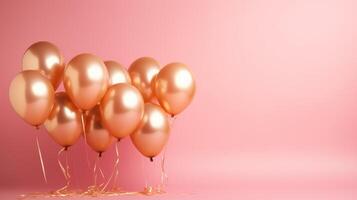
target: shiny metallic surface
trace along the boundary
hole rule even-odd
[[[120,83],[126,83],[130,84],[131,83],[131,79],[128,72],[127,71],[122,65],[115,61],[106,61],[104,62],[107,68],[109,77],[109,86],[114,85]]]
[[[67,93],[73,102],[79,109],[84,110],[88,110],[94,107],[102,98],[104,96],[108,86],[109,79],[107,70],[105,65],[103,61],[98,57],[94,55],[90,54],[80,54],[73,58],[67,65],[64,74],[64,86]]]
[[[153,86],[154,92],[160,104],[164,109],[167,112],[173,115],[179,114],[181,112],[189,105],[193,98],[195,93],[195,82],[191,72],[189,70],[184,64],[180,63],[172,63],[165,66],[159,73],[156,77]]]
[[[133,85],[140,91],[143,96],[145,102],[147,102],[151,100],[154,96],[152,90],[152,81],[157,74],[159,73],[160,69],[159,63],[155,60],[153,58],[147,57],[143,57],[134,61],[129,68],[129,73],[131,78],[132,84]]]
[[[170,128],[169,123],[168,116],[163,109],[159,106],[155,104],[151,103],[145,103],[145,109],[143,118],[135,132],[131,136],[131,140],[137,149],[145,156],[150,158],[154,157],[159,154],[167,142],[169,136]]]
[[[55,94],[55,102],[51,113],[48,118],[45,122],[44,125],[49,134],[55,142],[64,147],[68,147],[74,145],[78,140],[82,134],[82,130],[81,113],[71,101],[65,92],[60,92]]]
[[[49,79],[55,89],[58,87],[62,80],[63,76],[64,68],[64,64],[63,57],[58,48],[53,44],[49,42],[45,41],[41,41],[31,45],[25,52],[23,57],[22,64],[23,70],[38,70],[45,76]]]
[[[12,81],[9,88],[9,99],[13,108],[18,115],[22,118],[28,123],[34,126],[39,126],[46,120],[50,113],[52,109],[54,102],[54,90],[52,85],[49,80],[38,71],[34,70],[27,70],[19,73]]]
[[[144,110],[144,102],[142,97],[139,91],[133,86],[129,84],[121,83],[110,87],[100,103],[100,107],[103,120],[105,126],[112,135],[117,138],[120,139],[132,133],[136,128],[140,122],[142,118]]]
[[[110,133],[103,126],[99,108],[98,104],[94,108],[87,112],[85,119],[85,127],[86,139],[89,146],[95,151],[99,153],[105,152],[107,150],[114,140],[114,139]]]

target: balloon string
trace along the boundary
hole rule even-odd
[[[119,172],[119,142],[117,142],[115,148],[117,160],[116,162],[118,163],[116,169],[115,177],[114,182],[114,189],[117,189],[117,183]]]
[[[97,185],[97,164],[98,166],[99,157],[97,157],[95,162],[93,170],[94,180],[94,187],[98,186]]]
[[[66,150],[66,148],[62,148],[58,153],[58,163],[66,180],[66,185],[63,187],[57,190],[56,193],[62,193],[62,191],[64,191],[69,187],[70,183],[70,176],[71,178],[69,171],[68,157],[68,153],[66,151],[66,167],[64,167],[60,159],[61,154]]]
[[[103,180],[105,180],[105,177],[100,165],[98,165],[98,169]],[[100,184],[99,187],[102,187],[104,184],[104,182]]]
[[[66,155],[66,172],[68,179],[68,186],[69,186],[71,178],[69,171],[69,165],[68,156],[69,152],[67,150]]]
[[[97,172],[96,168],[97,168],[98,157],[97,157],[94,163],[93,169],[92,173],[93,171],[93,183],[94,181],[93,185],[88,186],[88,189],[81,194],[83,195],[94,195],[96,192],[97,186],[96,181],[97,183],[96,170]]]
[[[83,134],[84,132],[85,133],[85,129],[84,118],[84,111],[82,111],[81,114],[81,119]],[[85,135],[85,134],[84,134],[84,135]]]
[[[42,171],[43,176],[46,183],[47,183],[47,179],[46,172],[44,164],[41,150],[39,142],[39,138],[37,134],[36,137],[36,141],[38,153],[40,160]]]
[[[144,162],[144,156],[141,160],[141,163],[142,171],[144,174],[145,181],[145,185],[144,190],[139,194],[148,195],[152,195],[156,194],[155,189],[155,187],[151,186],[150,181],[151,183],[150,178],[146,172],[145,174],[144,165],[145,160],[146,162],[146,157]]]
[[[86,191],[82,194],[99,194],[97,193],[102,191],[100,189],[104,184],[104,182],[99,185],[97,184],[98,180],[98,174],[99,172],[103,180],[105,180],[105,177],[103,172],[99,164],[99,161],[100,157],[98,156],[95,161],[93,169],[93,179],[94,183],[93,185],[88,187],[87,191]]]
[[[101,168],[101,159],[99,158],[101,158],[100,154],[97,158],[98,161],[97,168],[103,180],[105,180],[105,177],[103,172]],[[100,184],[102,185],[105,183]]]
[[[87,162],[87,166],[90,167],[89,155],[88,153],[87,144],[88,146],[87,140],[85,128],[84,115],[84,111],[82,111],[81,114],[81,118],[82,128],[84,139],[85,144],[84,146],[86,157]]]
[[[167,148],[168,144],[166,144],[164,148],[164,149],[161,161],[161,183],[160,187],[163,189],[166,185],[168,180],[168,176],[165,170],[165,166],[166,156]],[[171,129],[173,129],[175,122],[177,118],[177,116],[173,116],[175,117],[172,117],[170,121]]]
[[[112,191],[106,191],[100,190],[104,183],[97,185],[98,177],[97,177],[99,172],[104,181],[105,179],[104,174],[100,166],[100,157],[97,157],[95,161],[93,169],[93,173],[94,185],[88,187],[87,191],[79,191],[81,190],[74,191],[70,191],[61,189],[53,192],[37,192],[26,194],[19,195],[20,199],[25,199],[41,197],[47,198],[48,197],[81,197],[85,196],[94,197],[101,197],[120,196],[124,196],[145,195],[149,196],[154,195],[161,194],[164,192],[155,191],[153,187],[147,187],[142,191],[124,191],[120,190]],[[66,168],[65,168],[61,162],[61,169],[67,169],[68,170],[61,170],[64,171],[64,176],[70,178],[69,173],[68,161],[67,156],[69,154],[66,154]],[[58,154],[60,156],[64,150],[62,148]],[[117,151],[117,156],[119,156],[119,152]],[[118,174],[118,171],[115,172]]]
[[[117,142],[115,146],[116,154],[116,160],[113,167],[113,172],[112,172],[110,177],[107,181],[107,182],[104,186],[101,191],[102,192],[106,189],[113,177],[114,177],[114,179],[113,183],[115,186],[118,173],[118,168],[119,158],[118,143],[120,142]]]
[[[118,181],[119,171],[117,168],[115,175],[113,187],[112,189],[114,190],[118,190],[119,189],[118,186]]]
[[[163,192],[163,190],[166,185],[168,178],[168,176],[165,170],[165,165],[166,153],[166,149],[167,147],[165,146],[161,161],[161,183],[159,188],[159,192]]]
[[[161,169],[161,176],[160,181],[161,181],[157,192],[162,193],[166,192],[164,190],[164,189],[167,184],[168,178],[168,176],[165,170],[165,166],[166,156],[167,148],[168,144],[166,144],[163,151],[163,155],[162,156],[160,165]],[[170,122],[171,130],[174,126],[175,122],[177,118],[177,116],[175,116],[170,119]]]

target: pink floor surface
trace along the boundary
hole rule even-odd
[[[92,197],[54,197],[49,199],[71,199],[75,200],[84,199],[99,199],[112,200],[116,199],[131,200],[150,200],[155,199],[159,200],[163,199],[178,200],[194,200],[198,199],[211,200],[217,199],[230,200],[357,200],[357,194],[356,190],[300,190],[296,189],[286,190],[270,190],[258,189],[242,190],[238,189],[234,190],[221,190],[209,189],[211,190],[203,189],[199,189],[191,192],[187,192],[171,191],[165,194],[160,195],[148,196],[141,195],[129,196],[123,196],[101,197],[96,198]],[[20,197],[18,196],[32,190],[25,189],[23,190],[0,190],[0,199],[15,199]],[[48,199],[50,198],[38,197],[36,198],[26,198],[29,199],[35,199],[37,200]]]

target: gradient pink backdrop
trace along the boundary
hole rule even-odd
[[[0,89],[1,105],[0,184],[3,190],[26,188],[56,188],[65,183],[55,158],[60,147],[51,140],[43,128],[39,132],[49,181],[48,185],[44,184],[34,142],[36,131],[20,119],[11,108],[8,99],[8,89],[10,81],[21,69],[22,54],[31,43],[41,40],[51,41],[60,47],[67,61],[77,54],[84,52],[91,52],[105,59],[114,59],[127,66],[135,59],[142,56],[153,56],[163,65],[173,61],[185,62],[192,70],[197,81],[197,91],[194,101],[178,118],[172,131],[167,154],[167,171],[169,178],[169,189],[191,194],[195,197],[227,197],[258,197],[270,199],[257,191],[275,191],[269,195],[295,194],[295,198],[304,193],[319,191],[332,198],[331,191],[341,192],[344,199],[356,197],[353,192],[357,186],[357,2],[352,0],[303,0],[299,1],[267,0],[192,1],[142,0],[120,1],[69,0],[53,1],[44,0],[20,1],[0,0],[0,50],[1,70]],[[127,138],[120,147],[121,160],[120,185],[128,189],[142,189],[145,179],[157,184],[159,176],[159,162],[153,166],[136,151]],[[90,182],[90,171],[86,165],[83,140],[71,149],[71,163],[75,186],[85,187]],[[110,173],[114,152],[112,147],[104,156],[105,173]],[[95,156],[90,152],[91,159]]]

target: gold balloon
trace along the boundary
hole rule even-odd
[[[142,118],[144,110],[144,103],[142,97],[140,93],[135,87],[129,84],[121,83],[112,86],[109,88],[106,94],[103,98],[100,104],[101,113],[103,118],[103,122],[105,126],[112,135],[118,139],[120,139],[132,133],[136,128],[140,122]]]
[[[131,140],[137,149],[145,156],[151,159],[160,153],[163,148],[167,142],[169,135],[170,129],[168,117],[164,110],[159,106],[152,103],[146,103],[145,106],[144,116],[138,127],[135,132],[131,136]]]
[[[160,70],[160,68],[159,63],[152,58],[148,57],[143,57],[138,59],[133,62],[128,70],[131,78],[132,83],[141,93],[143,97],[145,102],[150,101],[154,96],[152,90],[152,82],[153,78],[157,75]]]
[[[86,139],[88,144],[93,150],[97,152],[101,155],[102,152],[105,152],[112,143],[114,138],[112,136],[103,126],[102,123],[102,119],[100,113],[99,107],[98,105],[94,107],[94,108],[87,112],[85,119],[85,129]]]
[[[80,137],[82,133],[81,113],[71,101],[65,92],[60,92],[55,94],[55,102],[52,110],[47,120],[45,121],[44,125],[49,134],[53,139],[56,142],[60,145],[67,148],[67,147],[71,146],[76,143],[76,142]]]
[[[153,86],[154,92],[160,104],[164,109],[164,110],[172,115],[176,115],[184,110],[190,103],[194,96],[195,92],[195,82],[193,78],[192,74],[189,70],[184,64],[180,63],[172,63],[165,66],[159,73],[156,77]]]
[[[46,120],[50,113],[54,103],[54,90],[52,85],[49,80],[38,71],[32,70],[26,70],[16,75],[16,76],[12,81],[9,88],[9,99],[13,108],[18,115],[22,118],[28,123],[34,126],[39,126]]]
[[[58,48],[53,44],[49,42],[45,41],[41,41],[31,45],[26,51],[23,57],[22,64],[23,70],[38,70],[45,76],[49,79],[55,89],[57,88],[62,80],[64,68],[63,58]]]
[[[107,89],[108,83],[108,73],[105,65],[103,61],[98,57],[94,55],[90,54],[80,54],[71,60],[66,67],[64,74],[64,86],[67,93],[73,102],[79,109],[84,110],[88,110],[92,108],[101,100],[105,93]]]
[[[124,67],[118,63],[114,61],[105,61],[105,64],[107,68],[109,77],[109,86],[114,85],[120,83],[131,83],[131,79],[128,73]]]

